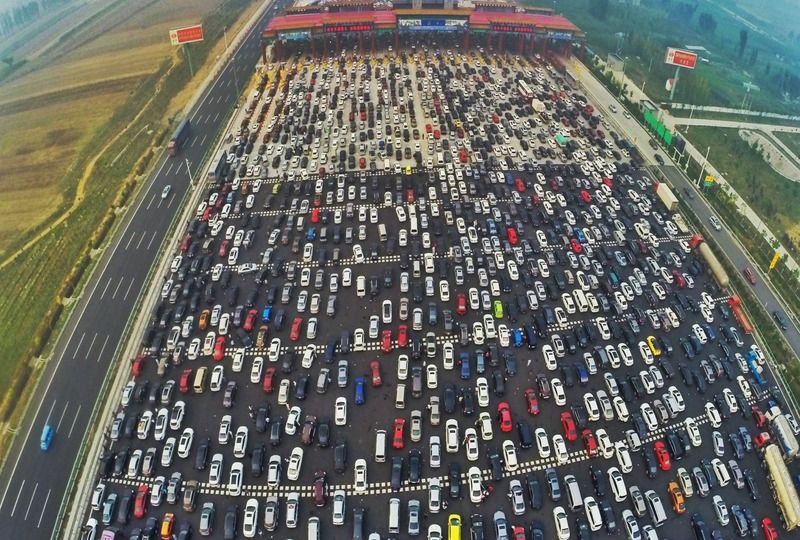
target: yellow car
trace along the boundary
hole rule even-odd
[[[458,514],[451,514],[448,518],[448,540],[461,540],[461,524],[462,526],[461,516]]]
[[[662,352],[656,340],[656,337],[651,335],[647,337],[647,343],[654,357],[659,357]]]
[[[410,166],[406,166],[405,171],[405,175],[410,176],[412,172],[411,168]]]

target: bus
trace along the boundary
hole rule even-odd
[[[762,465],[766,470],[769,483],[779,511],[784,526],[787,531],[795,529],[800,523],[800,498],[792,481],[791,475],[783,460],[781,451],[777,444],[770,444],[764,448]]]
[[[40,442],[40,446],[41,450],[46,451],[48,450],[51,444],[53,438],[54,432],[52,427],[49,423],[44,426],[41,436]]]
[[[518,90],[520,95],[526,100],[530,101],[534,96],[533,92],[525,81],[519,79],[518,84]]]

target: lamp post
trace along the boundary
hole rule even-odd
[[[708,157],[710,150],[710,145],[709,147],[708,145],[706,154],[703,162],[701,168],[700,174],[697,181],[698,187],[702,187],[699,185],[702,180],[706,165],[707,165]]]

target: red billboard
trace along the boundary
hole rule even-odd
[[[696,65],[698,56],[697,54],[687,51],[672,48],[668,48],[666,54],[665,63],[672,65],[690,69],[694,69]]]
[[[176,45],[201,41],[204,39],[202,25],[198,24],[193,26],[170,30],[170,40],[172,45]]]

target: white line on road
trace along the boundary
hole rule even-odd
[[[105,339],[102,347],[99,353],[97,358],[97,362],[99,363],[108,342],[109,338],[108,334]]]
[[[102,300],[103,299],[108,288],[110,284],[112,278],[110,276],[100,296],[100,300]]]
[[[56,426],[56,430],[54,431],[59,432],[60,428],[62,422],[69,405],[69,401],[68,400],[63,410],[60,418]]]
[[[24,518],[25,522],[27,520],[36,492],[38,488],[38,482],[37,482],[32,493],[31,498],[28,505]]]
[[[124,279],[124,276],[121,276],[117,286],[112,296],[112,299],[115,299],[121,285]]]
[[[15,500],[15,502],[10,515],[13,517],[20,497],[25,485],[27,479],[23,479],[22,483],[18,491],[17,497]]]
[[[83,404],[79,404],[79,406],[73,418],[73,420],[70,429],[68,433],[67,438],[71,438],[76,422],[80,414],[81,409]]]
[[[148,244],[146,248],[148,250],[150,250],[153,242],[155,240],[157,233],[157,231],[154,231]]]
[[[135,281],[135,277],[132,277],[131,281],[127,289],[123,298],[123,301],[126,301],[128,296]]]
[[[217,112],[214,118],[214,122],[217,122],[218,118],[219,118],[220,114],[221,113]]]
[[[155,199],[156,195],[154,192],[146,208],[148,211],[151,207],[151,206]]]
[[[189,145],[189,147],[193,147],[197,139],[197,136],[194,136],[192,140]],[[207,119],[207,116],[206,117]]]
[[[136,249],[138,250],[140,247],[145,237],[146,233],[146,231],[142,231],[139,241],[137,242]]]
[[[173,162],[170,162],[170,165],[167,170],[165,174],[165,175],[169,175],[171,171],[175,164],[174,160]]]
[[[221,94],[217,99],[216,102],[218,105],[221,102],[222,98]]]
[[[83,341],[85,337],[85,332],[82,334],[78,344],[76,347],[72,356],[72,357],[74,360],[76,356],[78,351],[80,348]]]
[[[133,233],[132,233],[127,243],[126,244],[124,250],[125,248],[126,252],[129,247],[135,236],[135,232]]]
[[[41,525],[42,521],[49,499],[51,493],[51,489],[49,489],[47,494],[46,499],[42,507],[42,512],[41,512],[39,520],[37,524],[38,529]]]
[[[172,204],[176,197],[176,193],[174,191],[167,205],[167,208],[171,208]]]
[[[85,356],[85,358],[88,358],[90,356],[91,352],[92,349],[98,334],[96,333],[95,333],[90,343],[89,347]]]
[[[200,145],[203,146],[207,137],[207,134],[204,134],[203,137],[200,142]]]
[[[56,404],[56,400],[55,399],[51,405],[51,407],[45,420],[45,424],[49,423],[50,417],[54,408],[55,404]]]

